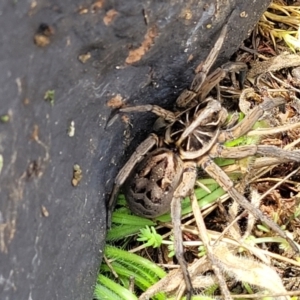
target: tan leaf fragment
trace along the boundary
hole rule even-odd
[[[128,57],[127,57],[125,61],[127,64],[131,64],[136,62],[140,60],[150,49],[151,47],[154,43],[154,41],[158,33],[157,31],[157,27],[155,26],[149,28],[145,36],[141,46],[135,49],[129,51]]]
[[[106,26],[110,25],[118,14],[118,12],[116,10],[112,9],[110,10],[106,13],[106,14],[103,19],[103,21]]]

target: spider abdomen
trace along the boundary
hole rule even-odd
[[[136,167],[124,185],[124,193],[131,211],[137,215],[149,218],[153,218],[163,214],[169,211],[174,192],[178,186],[180,182],[183,170],[183,162],[175,153],[168,149],[163,148],[159,148],[149,153]]]

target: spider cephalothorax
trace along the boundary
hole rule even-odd
[[[222,188],[237,202],[244,208],[267,225],[277,233],[289,241],[294,250],[298,250],[296,246],[278,226],[250,203],[245,197],[236,190],[233,183],[227,175],[212,159],[216,157],[241,158],[257,154],[278,157],[283,157],[287,160],[300,162],[300,151],[286,151],[273,146],[250,145],[227,148],[222,145],[225,141],[234,139],[246,134],[260,117],[268,110],[284,103],[284,99],[278,98],[272,99],[268,98],[261,104],[252,109],[242,122],[229,129],[222,129],[227,116],[227,112],[220,102],[210,97],[203,99],[208,93],[210,89],[224,77],[224,70],[216,71],[212,75],[206,76],[209,70],[219,52],[226,33],[225,27],[210,54],[197,75],[190,88],[182,93],[177,100],[178,111],[173,112],[154,105],[148,105],[122,108],[119,112],[130,112],[151,111],[166,121],[166,127],[161,135],[152,134],[143,142],[137,148],[115,179],[113,190],[110,197],[109,210],[113,208],[119,189],[122,185],[130,208],[135,213],[143,217],[154,218],[171,210],[176,256],[182,269],[188,293],[189,300],[192,293],[192,284],[183,255],[181,227],[181,200],[187,196],[193,196],[193,190],[197,176],[197,167],[201,167],[210,176],[215,179]],[[238,63],[239,69],[245,69],[245,65]],[[194,103],[196,98],[200,100],[200,103]],[[225,68],[232,70],[228,63]],[[218,79],[215,74],[220,74]]]
[[[167,127],[165,135],[165,142],[170,145],[174,144],[178,150],[180,155],[184,159],[194,159],[202,155],[208,151],[216,141],[220,128],[225,122],[227,115],[226,109],[221,106],[220,102],[210,97],[199,104],[185,111],[179,115],[174,123]]]

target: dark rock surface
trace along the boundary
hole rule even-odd
[[[28,1],[1,1],[0,6],[0,115],[9,117],[9,121],[0,123],[0,154],[3,159],[3,166],[0,172],[0,299],[91,299],[98,267],[101,261],[106,231],[106,200],[117,172],[133,149],[151,129],[153,118],[150,114],[135,114],[131,121],[133,127],[118,120],[105,131],[105,124],[115,104],[111,99],[118,95],[129,104],[154,103],[169,108],[180,92],[191,80],[195,66],[206,56],[213,44],[222,26],[228,19],[230,30],[219,63],[228,59],[251,30],[270,1],[227,0],[223,1],[114,1],[54,0]],[[71,185],[74,164],[78,164],[82,171],[82,178],[77,187]],[[73,123],[76,131],[72,138],[67,134]]]

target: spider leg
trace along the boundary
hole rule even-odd
[[[274,221],[270,219],[266,216],[258,209],[253,206],[247,199],[234,188],[233,183],[224,171],[217,165],[212,161],[210,157],[204,155],[198,162],[201,166],[212,178],[216,180],[221,187],[236,201],[245,209],[251,213],[255,218],[259,219],[268,226],[275,232],[280,236],[288,241],[293,250],[298,253],[299,249],[292,239],[290,239],[287,235]]]
[[[300,162],[300,151],[298,150],[291,151],[282,149],[278,147],[270,145],[248,145],[232,147],[227,147],[217,143],[210,149],[209,156],[212,158],[220,157],[223,158],[231,158],[235,159],[249,157],[258,154],[264,156],[272,157],[276,158],[281,159],[285,162],[292,161]]]
[[[222,274],[221,269],[219,265],[218,259],[216,259],[211,246],[210,243],[205,224],[203,217],[199,208],[199,207],[195,193],[193,192],[190,197],[192,206],[193,212],[199,232],[200,239],[201,239],[205,248],[210,262],[211,262],[212,268],[219,282],[219,285],[225,300],[229,300],[232,299],[225,280]]]
[[[260,169],[266,167],[268,167],[284,163],[287,163],[291,161],[289,160],[284,157],[277,158],[265,157],[258,157],[260,158],[256,158],[254,163],[252,167],[254,168],[252,169]]]
[[[198,100],[200,102],[204,100],[212,89],[219,84],[222,79],[224,79],[227,73],[237,73],[240,86],[242,88],[245,80],[246,72],[248,68],[246,64],[242,62],[230,62],[223,65],[210,74],[206,79],[198,93],[200,96]]]
[[[257,154],[278,158],[283,158],[284,160],[300,162],[300,152],[299,150],[295,150],[291,151],[282,149],[278,147],[270,145],[258,145],[257,148]]]
[[[196,167],[195,163],[191,162],[186,162],[184,166],[184,170],[181,182],[175,191],[173,197],[171,204],[171,214],[173,226],[174,242],[176,257],[181,267],[186,285],[187,293],[187,299],[190,300],[193,292],[191,280],[187,267],[187,263],[184,257],[183,246],[183,242],[181,226],[181,200],[188,195],[192,193],[196,179],[197,175]]]
[[[238,61],[236,62],[228,62],[224,64],[221,66],[223,70],[224,70],[228,73],[236,73],[239,84],[240,89],[243,89],[244,85],[244,83],[248,69],[248,68],[247,64],[243,62]]]
[[[177,99],[176,103],[178,107],[187,107],[192,100],[197,96],[202,86],[206,79],[207,75],[209,71],[216,59],[220,51],[224,41],[227,31],[227,25],[225,25],[221,31],[220,35],[217,40],[214,46],[211,50],[205,61],[200,63],[196,69],[196,74],[190,87],[182,92]]]
[[[218,143],[216,143],[210,150],[208,155],[212,158],[220,157],[221,158],[231,158],[235,159],[242,158],[255,155],[257,152],[257,145],[248,145],[232,147],[227,147],[222,145]]]
[[[161,107],[156,105],[152,105],[148,104],[149,105],[144,105],[125,107],[120,109],[119,112],[151,112],[155,114],[159,117],[160,117],[169,122],[173,123],[176,119],[174,112],[164,109]]]
[[[218,142],[224,143],[223,142],[237,138],[245,134],[252,129],[252,128],[259,118],[263,116],[264,112],[273,108],[280,105],[285,103],[285,100],[282,98],[266,98],[266,100],[261,104],[252,109],[250,112],[242,121],[232,128],[221,132],[218,138]]]
[[[114,186],[108,202],[107,222],[107,226],[110,227],[111,221],[111,216],[113,208],[114,208],[119,191],[120,188],[124,183],[138,162],[140,162],[144,157],[154,146],[158,144],[158,138],[155,134],[151,134],[150,136],[139,145],[126,163],[123,167],[119,172],[114,181]]]

